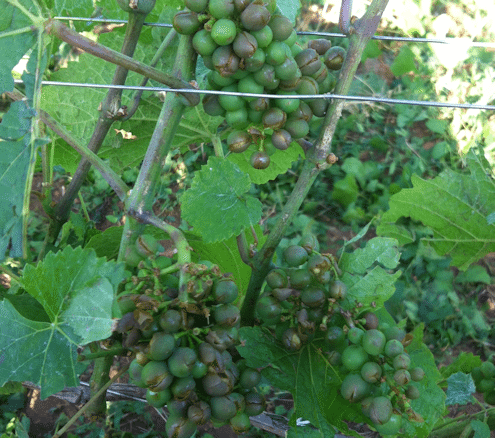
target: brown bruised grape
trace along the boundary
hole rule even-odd
[[[218,95],[211,94],[204,97],[202,102],[205,113],[213,117],[216,116],[223,116],[225,113],[225,109],[221,106],[219,102]]]
[[[237,286],[233,280],[227,279],[222,279],[214,283],[213,290],[213,295],[217,303],[223,304],[227,304],[231,303],[237,299],[238,294],[238,290]]]
[[[402,353],[394,357],[393,361],[393,365],[394,369],[398,370],[399,369],[408,369],[410,365],[411,361],[410,356],[406,353]]]
[[[294,271],[290,274],[290,283],[291,287],[296,288],[294,289],[302,290],[307,287],[310,283],[312,278],[310,273],[305,269],[301,268],[303,269],[298,269]]]
[[[369,416],[372,421],[376,424],[382,425],[386,423],[390,420],[393,411],[391,403],[389,399],[383,396],[379,396],[374,398],[371,403],[369,410]]]
[[[269,156],[266,152],[262,151],[256,151],[251,155],[250,162],[251,166],[255,169],[259,169],[260,170],[268,168],[270,164],[270,158]]]
[[[192,391],[195,389],[196,385],[194,378],[190,377],[186,377],[184,378],[174,379],[174,381],[170,387],[172,393],[175,399],[180,400],[184,400],[188,399]]]
[[[234,130],[236,131],[231,132],[227,138],[227,144],[230,151],[234,153],[240,153],[245,151],[249,147],[252,142],[252,138],[250,134],[244,131]]]
[[[241,22],[244,28],[251,31],[256,31],[260,30],[267,25],[270,20],[271,15],[267,8],[263,5],[252,3],[245,8],[240,17]]]
[[[404,352],[404,348],[401,342],[395,339],[392,339],[386,342],[385,346],[384,353],[386,357],[392,358]]]
[[[246,368],[241,374],[240,376],[239,383],[244,389],[250,389],[258,385],[261,379],[261,375],[256,369],[250,368]]]
[[[424,378],[425,374],[424,370],[422,368],[418,367],[417,367],[410,370],[411,378],[414,381],[418,382],[422,380]]]
[[[364,380],[369,383],[375,383],[379,381],[382,375],[382,368],[378,363],[374,362],[366,362],[361,369],[361,375]]]
[[[323,56],[323,60],[325,64],[329,70],[340,70],[342,66],[346,56],[346,52],[343,48],[338,46],[334,46],[327,50]]]
[[[275,269],[271,271],[270,271],[266,277],[265,279],[269,287],[273,289],[280,288],[286,288],[288,285],[288,278],[286,272],[281,269]]]
[[[341,389],[341,395],[347,400],[351,402],[357,402],[365,398],[369,394],[370,390],[370,385],[362,379],[359,374],[348,374],[342,382]]]
[[[288,299],[292,294],[293,290],[289,288],[276,288],[271,291],[271,295],[275,297],[276,299],[280,301],[284,301]]]
[[[143,369],[141,373],[142,379],[148,388],[155,392],[161,391],[169,387],[173,380],[173,377],[169,370],[164,362],[160,361],[151,361],[146,364]]]
[[[322,63],[318,54],[314,49],[304,49],[295,56],[294,58],[303,76],[310,76],[317,72],[321,67]],[[314,94],[312,93],[300,93],[303,94]]]
[[[264,321],[270,321],[277,318],[281,315],[282,309],[280,303],[274,298],[270,296],[266,296],[259,299],[256,305],[256,310],[260,318]]]
[[[292,352],[298,351],[302,346],[302,342],[300,337],[296,330],[292,328],[288,328],[290,329],[285,330],[282,335],[281,342],[285,349]]]
[[[190,421],[198,425],[202,425],[207,423],[211,417],[211,409],[208,403],[201,400],[190,406],[187,411],[187,415]]]
[[[221,326],[228,327],[233,327],[240,322],[240,311],[238,307],[232,304],[222,304],[215,307],[213,311],[213,316],[216,323]]]
[[[326,299],[325,292],[320,289],[315,288],[311,288],[303,291],[301,295],[301,299],[302,303],[311,308],[317,307],[321,307],[324,303]]]
[[[240,58],[236,55],[230,44],[225,46],[220,46],[213,52],[212,57],[212,62],[216,71],[218,71],[222,76],[227,77],[232,75],[238,70]],[[224,90],[227,91],[237,91],[237,89],[233,90]],[[230,96],[233,97],[239,97],[237,96]]]
[[[196,424],[191,421],[187,418],[182,416],[170,415],[166,422],[165,430],[168,438],[189,438],[195,433],[197,428]]]
[[[236,415],[237,411],[235,403],[225,396],[221,396],[219,397],[212,397],[210,400],[211,412],[213,417],[219,420],[228,421]]]
[[[232,391],[233,384],[229,376],[222,374],[222,375],[214,373],[208,373],[202,380],[202,385],[204,390],[208,395],[213,396],[222,396],[227,394]]]
[[[258,415],[264,411],[265,405],[265,401],[264,396],[256,392],[249,392],[244,396],[245,402],[245,413],[249,416],[254,416]]]
[[[310,40],[308,43],[308,48],[313,49],[320,55],[324,55],[331,47],[331,43],[329,40],[323,39],[316,39],[314,40]]]
[[[170,334],[163,332],[156,332],[152,337],[149,344],[149,351],[148,355],[151,360],[156,361],[161,361],[167,359],[172,353],[176,347],[176,342],[174,336]]]
[[[342,300],[346,297],[347,293],[347,286],[342,281],[338,280],[335,280],[330,287],[330,297],[334,298],[335,299]]]
[[[273,132],[271,137],[272,143],[276,149],[283,150],[285,150],[289,148],[291,141],[292,143],[292,138],[289,132],[284,129],[280,129]]]
[[[247,31],[244,31],[237,34],[233,43],[233,49],[236,54],[241,58],[248,58],[254,55],[258,47],[257,39]]]
[[[397,385],[402,386],[408,384],[411,379],[410,372],[404,369],[398,369],[394,374],[393,378]]]
[[[406,389],[405,393],[406,397],[412,400],[418,399],[420,397],[420,393],[419,389],[415,386],[409,385]]]
[[[378,318],[377,317],[374,313],[370,312],[367,312],[364,317],[365,319],[365,327],[368,329],[377,329],[379,324]]]
[[[174,309],[169,309],[161,313],[159,320],[159,324],[162,329],[164,333],[174,333],[178,332],[181,326],[182,322],[182,318],[181,313]]]
[[[183,11],[176,14],[173,19],[173,27],[177,33],[184,35],[191,35],[198,31],[200,27],[198,16],[195,12]]]

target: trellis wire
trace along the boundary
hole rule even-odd
[[[377,40],[411,42],[428,43],[449,44],[468,45],[472,47],[489,48],[495,48],[495,43],[489,42],[480,42],[470,41],[466,39],[450,38],[426,38],[410,37],[388,36],[379,36],[375,35],[370,38]],[[80,17],[55,17],[53,19],[71,21],[81,21],[105,23],[127,24],[127,20],[121,19],[90,18]],[[307,35],[342,38],[347,38],[348,35],[340,33],[309,31],[297,31],[297,35]],[[144,25],[159,27],[171,28],[173,24],[167,23],[145,22]]]
[[[281,95],[265,94],[249,93],[215,90],[191,89],[176,89],[159,87],[137,86],[102,84],[84,83],[49,81],[42,81],[42,85],[65,86],[69,86],[86,88],[109,89],[137,90],[159,92],[170,92],[200,94],[206,94],[229,95],[251,97],[262,97],[270,99],[293,99],[295,96],[299,99],[337,99],[361,102],[373,102],[391,104],[401,104],[419,106],[444,107],[451,108],[486,110],[495,110],[495,105],[467,104],[430,101],[424,101],[366,96],[340,95],[328,93],[319,95]],[[22,80],[16,78],[15,83],[22,84]]]

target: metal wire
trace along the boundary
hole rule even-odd
[[[464,45],[482,48],[495,48],[495,42],[482,42],[470,41],[466,39],[450,38],[424,38],[410,37],[388,36],[383,36],[375,35],[370,38],[377,40],[410,42],[429,43]],[[127,24],[127,20],[119,19],[92,18],[78,17],[55,17],[53,19],[71,21],[81,21],[105,23]],[[327,37],[345,38],[349,35],[339,33],[308,31],[297,31],[297,35],[309,35]],[[144,24],[150,26],[171,28],[172,24],[167,23],[145,22]]]
[[[48,81],[42,81],[42,85],[65,86],[80,87],[84,88],[107,89],[111,88],[115,89],[148,91],[157,92],[174,92],[198,94],[206,94],[229,95],[251,97],[264,97],[270,99],[318,99],[322,98],[327,99],[339,99],[358,102],[374,102],[390,104],[400,104],[420,106],[442,107],[467,109],[488,110],[495,110],[495,105],[467,104],[430,101],[424,101],[401,99],[396,99],[381,97],[329,94],[331,93],[316,95],[280,95],[266,94],[248,93],[213,90],[191,89],[176,89],[160,87],[136,86],[83,83],[68,82]],[[22,84],[22,80],[16,78],[15,83]]]

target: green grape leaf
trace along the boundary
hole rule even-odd
[[[452,363],[447,366],[440,368],[440,372],[445,379],[452,375],[458,372],[466,373],[470,373],[475,367],[479,367],[482,362],[480,357],[476,356],[471,353],[461,352],[455,359],[453,363]]]
[[[282,13],[284,15],[292,21],[294,24],[297,16],[300,15],[301,3],[299,0],[293,1],[295,0],[277,0],[277,7]]]
[[[182,148],[190,145],[196,143],[211,142],[213,137],[217,135],[218,126],[223,122],[224,118],[222,117],[213,117],[206,114],[203,109],[202,104],[186,109],[172,144],[174,148]]]
[[[124,273],[123,264],[108,262],[103,258],[98,258],[93,250],[83,249],[79,247],[74,249],[68,246],[62,251],[55,253],[49,253],[37,266],[27,265],[24,270],[21,282],[24,289],[43,306],[51,322],[57,321],[60,317],[70,325],[81,338],[82,343],[86,343],[96,340],[94,332],[91,328],[92,323],[99,330],[99,339],[103,339],[111,335],[111,303],[113,299],[114,291],[122,280]],[[94,315],[92,322],[87,321],[88,315]],[[84,329],[81,324],[83,320],[88,324]]]
[[[0,0],[0,9],[1,13],[0,22],[0,93],[12,91],[14,87],[14,81],[12,75],[12,71],[27,51],[35,45],[36,41],[36,31],[31,28],[32,23],[31,19],[20,10],[12,5],[6,0]],[[34,15],[36,15],[36,9],[31,0],[19,0],[20,4],[27,10]]]
[[[394,60],[390,68],[393,74],[397,77],[409,72],[418,72],[414,61],[415,59],[415,55],[408,46],[402,46],[398,54]]]
[[[20,283],[27,293],[41,305],[43,313],[36,317],[29,317],[36,309],[37,305],[30,304],[30,308],[21,308],[26,304],[26,300],[3,300],[0,304],[0,323],[4,328],[0,334],[0,351],[2,351],[0,373],[0,386],[9,381],[31,381],[41,387],[42,400],[68,386],[78,386],[78,376],[86,367],[76,362],[78,345],[106,338],[112,334],[112,304],[116,289],[124,275],[123,265],[97,258],[94,251],[68,247],[62,251],[49,254],[35,266],[26,265]]]
[[[457,372],[449,377],[447,380],[448,384],[445,403],[447,405],[457,404],[464,405],[468,403],[472,400],[472,394],[476,392],[475,384],[470,374],[466,374],[461,372]]]
[[[277,150],[274,154],[270,156],[270,164],[268,168],[263,170],[253,168],[250,163],[250,158],[252,154],[258,150],[256,145],[251,145],[244,153],[232,153],[227,156],[227,159],[238,166],[245,173],[249,174],[251,181],[255,184],[263,184],[271,180],[276,179],[278,175],[285,174],[291,167],[294,162],[298,160],[300,155],[304,157],[304,153],[300,145],[296,142],[292,142],[290,147],[286,151]]]
[[[320,341],[305,345],[296,353],[289,353],[268,333],[260,327],[242,327],[239,331],[241,345],[236,347],[239,352],[246,360],[247,365],[254,368],[265,367],[261,373],[274,387],[291,392],[294,399],[294,412],[289,425],[296,426],[296,419],[301,418],[310,422],[318,431],[318,437],[325,438],[329,436],[333,436],[334,426],[347,433],[351,433],[355,436],[360,436],[348,429],[347,425],[343,420],[352,419],[352,421],[365,422],[365,418],[361,413],[361,408],[344,402],[339,392],[341,380],[332,370],[319,349],[325,348],[324,344]]]
[[[3,328],[0,334],[0,349],[2,353],[0,360],[0,386],[9,381],[31,381],[41,387],[41,398],[43,399],[67,387],[79,386],[78,371],[82,371],[81,367],[77,362],[77,344],[79,337],[75,335],[67,323],[57,321],[56,323],[33,321],[23,317],[8,300],[2,300],[0,304],[0,323]]]
[[[333,187],[332,194],[332,198],[339,203],[344,207],[348,207],[348,206],[356,201],[360,190],[357,184],[355,176],[351,173],[347,173],[345,177],[335,182]]]
[[[395,282],[401,274],[400,270],[392,274],[388,271],[397,268],[400,256],[398,249],[398,244],[396,240],[391,238],[382,238],[378,237],[372,239],[367,242],[365,247],[356,250],[351,253],[343,253],[339,262],[339,266],[343,273],[341,280],[345,283],[348,288],[348,294],[346,299],[343,304],[344,307],[353,307],[355,302],[360,302],[366,307],[371,305],[373,301],[377,308],[381,308],[386,300],[392,296],[395,290]]]
[[[407,216],[420,221],[433,230],[433,237],[423,239],[431,245],[439,255],[451,255],[453,265],[464,271],[471,265],[487,254],[495,251],[495,225],[489,225],[486,219],[489,214],[495,210],[495,185],[484,159],[477,155],[474,151],[470,151],[466,157],[471,175],[462,174],[451,170],[446,170],[434,179],[425,180],[413,175],[411,179],[413,185],[413,189],[404,189],[392,196],[389,202],[390,208],[382,217],[382,224],[396,222],[401,216]],[[377,230],[378,235],[383,235],[385,231],[380,224]]]
[[[195,174],[191,188],[181,195],[182,217],[192,225],[194,232],[199,233],[206,243],[221,241],[237,235],[245,228],[256,224],[261,217],[261,204],[259,200],[247,194],[251,187],[250,179],[236,165],[226,160],[216,157],[210,157],[206,165],[202,166],[201,170]]]
[[[473,437],[474,438],[490,438],[491,434],[490,433],[490,429],[488,424],[483,422],[479,420],[472,420],[470,424],[472,429],[475,433]]]
[[[91,17],[93,13],[94,9],[94,2],[91,0],[54,0],[53,5],[51,9],[51,13],[55,16],[74,17]],[[89,23],[75,21],[74,23],[78,31],[79,31]],[[114,15],[112,18],[116,18]]]
[[[443,417],[445,406],[445,392],[437,385],[443,378],[436,365],[433,355],[427,346],[423,342],[424,323],[417,325],[412,333],[413,339],[411,343],[406,349],[411,358],[411,363],[410,368],[421,367],[425,373],[425,377],[419,382],[411,382],[410,384],[417,387],[420,392],[420,398],[411,401],[411,406],[414,412],[418,414],[423,420],[423,422],[410,421],[404,419],[406,435],[411,438],[424,438],[428,437],[431,431],[435,426],[438,420]]]
[[[90,248],[95,251],[98,257],[105,257],[109,260],[116,259],[118,255],[119,251],[119,246],[121,241],[123,230],[123,226],[113,226],[115,227],[110,227],[101,233],[91,237],[85,246],[88,250]]]
[[[461,272],[456,276],[455,281],[457,283],[478,283],[491,284],[491,278],[487,271],[483,266],[477,265],[473,265],[468,268],[465,272]]]
[[[233,278],[240,292],[240,299],[243,295],[246,290],[251,276],[252,269],[242,261],[238,250],[236,236],[233,236],[223,241],[214,243],[206,243],[202,241],[200,237],[188,232],[186,237],[189,245],[194,249],[193,256],[197,260],[208,260],[216,264],[220,267],[222,273],[232,273]],[[266,236],[263,236],[263,231],[259,225],[255,225],[254,227],[258,240],[258,247],[262,246],[266,240]],[[254,243],[254,237],[250,229],[243,230],[249,245]]]

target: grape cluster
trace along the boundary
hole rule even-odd
[[[495,367],[494,363],[495,359],[495,355],[492,355],[490,359],[482,363],[480,367],[477,367],[472,370],[471,374],[475,383],[477,392],[479,392],[483,394],[485,402],[491,405],[495,405]]]
[[[185,0],[188,9],[176,14],[173,21],[174,28],[179,33],[193,36],[192,43],[195,50],[203,59],[205,65],[210,71],[207,76],[207,88],[213,90],[259,94],[273,94],[294,96],[286,99],[272,99],[230,95],[206,95],[203,100],[203,106],[206,113],[213,116],[224,116],[227,124],[234,129],[227,138],[228,149],[234,153],[243,153],[253,144],[257,145],[249,161],[255,169],[266,169],[270,163],[270,157],[275,151],[288,149],[293,141],[302,139],[309,134],[309,123],[313,116],[322,117],[326,114],[328,100],[320,98],[301,100],[298,95],[318,95],[332,91],[336,82],[333,72],[340,69],[345,57],[345,51],[340,47],[331,47],[331,43],[324,39],[311,40],[305,48],[298,44],[296,33],[290,20],[278,11],[275,0]]]
[[[150,256],[157,247],[157,241],[150,235],[142,235],[128,253],[132,265],[135,261],[134,256],[143,254],[144,246],[149,251],[147,257],[137,262],[137,274],[128,280],[125,293],[118,298],[123,315],[119,322],[116,330],[122,334],[122,345],[136,354],[129,368],[130,382],[146,389],[146,398],[149,404],[157,408],[166,406],[170,414],[166,424],[167,437],[187,438],[193,435],[197,427],[210,421],[216,426],[228,423],[237,434],[250,429],[250,416],[257,415],[264,410],[265,398],[255,390],[262,377],[257,370],[247,367],[239,357],[234,347],[239,342],[238,331],[240,318],[239,309],[232,303],[237,299],[238,291],[236,284],[229,276],[221,275],[217,267],[208,262],[186,265],[187,282],[181,285],[177,272],[171,272],[171,261],[166,263],[167,258]],[[179,300],[179,290],[187,290],[188,301]]]
[[[337,267],[331,257],[319,253],[319,243],[315,236],[309,234],[302,237],[298,244],[290,246],[284,251],[283,257],[288,268],[278,268],[269,272],[266,278],[266,286],[256,305],[256,315],[266,326],[276,326],[276,332],[283,345],[290,351],[297,351],[307,342],[311,341],[320,325],[325,326],[325,322],[338,306],[339,301],[346,297],[346,288],[342,282],[334,279]]]
[[[343,310],[341,305],[347,294],[346,285],[338,279],[341,273],[331,255],[320,254],[318,240],[312,235],[304,235],[298,244],[284,249],[283,260],[288,267],[272,269],[267,276],[264,290],[256,305],[256,315],[266,326],[270,327],[280,343],[290,352],[298,351],[306,343],[316,339],[323,340],[326,347],[322,350],[328,362],[342,377],[340,391],[343,398],[352,403],[361,403],[363,414],[369,418],[377,431],[383,435],[397,434],[402,424],[402,415],[406,413],[411,418],[417,418],[410,407],[410,401],[421,397],[416,383],[423,379],[424,371],[419,367],[411,368],[411,359],[406,350],[411,337],[406,337],[405,331],[394,325],[381,324],[373,312],[364,313],[358,303],[353,309]]]
[[[394,434],[398,433],[402,422],[402,413],[409,413],[410,401],[419,398],[420,393],[417,387],[410,382],[420,382],[424,377],[425,373],[421,367],[411,368],[411,359],[404,348],[407,343],[405,331],[395,326],[379,326],[376,316],[372,313],[367,313],[362,328],[355,325],[345,330],[339,327],[332,327],[328,329],[326,336],[328,348],[326,354],[330,363],[334,366],[341,366],[341,370],[345,375],[341,385],[341,395],[350,402],[354,403],[361,402],[362,412],[371,419],[377,431],[383,435]]]

